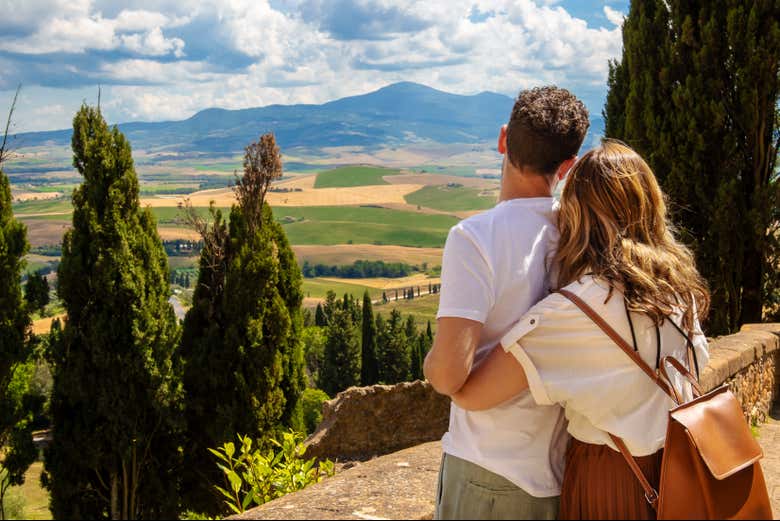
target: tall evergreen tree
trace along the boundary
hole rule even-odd
[[[22,485],[26,471],[36,458],[36,450],[29,450],[32,443],[32,426],[24,406],[27,362],[32,354],[29,339],[30,320],[21,290],[21,272],[24,266],[24,256],[28,250],[25,226],[13,218],[10,184],[6,176],[0,169],[0,448],[0,503],[0,519],[7,518],[2,506],[5,494],[11,485]]]
[[[648,160],[672,201],[673,217],[685,240],[695,252],[699,268],[709,282],[713,296],[708,330],[713,334],[736,330],[741,323],[761,321],[765,298],[777,289],[776,266],[768,264],[775,255],[772,226],[777,220],[778,179],[776,175],[780,129],[778,106],[780,99],[780,3],[776,0],[714,0],[710,2],[646,0],[633,2],[623,30],[624,49],[621,62],[612,64],[606,110],[607,134],[630,143]]]
[[[321,327],[325,327],[327,324],[327,320],[324,313],[321,303],[318,303],[316,308],[315,315],[315,325]]]
[[[191,510],[219,513],[223,501],[214,494],[212,484],[223,478],[207,450],[233,440],[238,433],[265,440],[285,426],[303,430],[303,420],[298,401],[306,383],[301,337],[302,322],[301,305],[303,299],[301,272],[285,234],[264,198],[271,182],[282,175],[281,156],[272,134],[267,134],[246,148],[243,176],[236,185],[237,203],[231,209],[229,226],[213,208],[214,223],[210,225],[198,220],[196,212],[189,212],[190,219],[204,238],[199,277],[192,307],[185,317],[181,353],[185,363],[184,384],[186,395],[187,444],[185,448],[186,466],[184,474],[185,504]]]
[[[128,142],[116,127],[109,129],[99,109],[83,106],[73,119],[73,164],[85,180],[73,193],[73,228],[64,235],[57,289],[68,315],[63,329],[49,345],[54,380],[51,404],[53,441],[46,454],[46,483],[51,493],[51,508],[55,519],[101,518],[126,519],[172,517],[178,515],[178,466],[181,390],[174,350],[179,333],[169,293],[167,258],[150,209],[140,209],[139,187]]]
[[[33,311],[41,311],[48,304],[50,299],[49,290],[49,285],[46,278],[38,271],[29,274],[25,290],[25,298]]]
[[[361,349],[362,353],[361,364],[361,384],[365,386],[377,384],[379,379],[377,357],[377,332],[374,317],[371,298],[367,290],[363,295],[362,316],[361,324],[362,330],[362,336]]]
[[[405,325],[399,310],[393,309],[382,336],[382,348],[379,354],[379,372],[380,382],[387,384],[394,384],[408,380],[411,366],[411,355],[405,329]]]
[[[360,385],[361,369],[361,354],[360,335],[357,324],[353,321],[352,314],[348,306],[341,305],[334,309],[327,328],[324,360],[320,382],[321,387],[328,395],[333,396],[351,386]]]

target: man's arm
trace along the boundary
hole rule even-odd
[[[437,320],[437,331],[432,348],[426,356],[424,364],[424,375],[438,393],[446,395],[451,395],[459,391],[468,378],[472,368],[476,349],[478,345],[483,326],[481,322],[462,318],[442,317]]]

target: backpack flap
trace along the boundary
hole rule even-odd
[[[724,386],[670,411],[670,418],[683,426],[709,470],[716,479],[722,480],[752,465],[764,456],[760,446],[753,437],[745,419],[739,402],[726,386]]]

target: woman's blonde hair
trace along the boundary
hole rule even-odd
[[[683,311],[683,325],[690,331],[696,315],[704,318],[708,311],[710,298],[706,283],[697,271],[692,253],[676,240],[667,213],[665,198],[651,169],[635,151],[619,141],[605,140],[600,146],[586,153],[574,166],[563,190],[558,221],[561,236],[558,250],[553,261],[558,267],[558,285],[562,288],[589,273],[610,283],[610,296],[616,287],[623,292],[630,310],[646,314],[658,324],[676,311]]]

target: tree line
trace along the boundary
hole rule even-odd
[[[380,260],[376,261],[358,260],[351,264],[347,265],[338,265],[312,264],[306,259],[301,267],[304,278],[323,277],[358,278],[372,278],[377,277],[398,278],[407,276],[415,272],[425,271],[426,267],[414,266],[404,263],[399,262],[395,263],[390,263]]]
[[[430,320],[422,331],[412,314],[404,316],[394,308],[386,319],[381,313],[374,313],[370,295],[366,291],[360,304],[352,295],[346,294],[340,300],[331,290],[327,295],[324,305],[318,305],[313,317],[307,315],[308,322],[314,322],[305,329],[304,344],[307,370],[311,383],[331,396],[352,386],[363,386],[379,384],[391,384],[423,378],[422,362],[432,344],[433,338]]]

